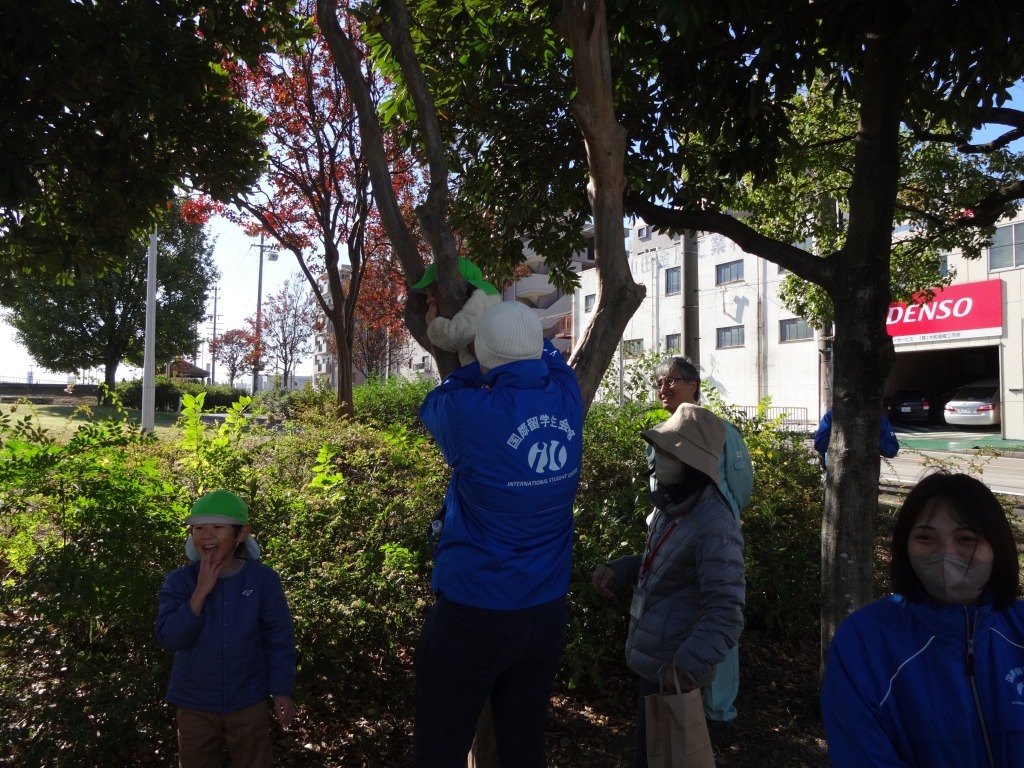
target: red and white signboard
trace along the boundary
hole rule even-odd
[[[1002,281],[997,279],[983,282],[955,285],[944,288],[934,288],[929,292],[935,296],[930,301],[910,304],[894,303],[890,305],[886,320],[888,332],[896,345],[914,342],[957,340],[1003,335],[1003,319]]]

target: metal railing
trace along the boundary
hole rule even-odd
[[[764,409],[764,417],[770,419],[781,418],[782,429],[795,432],[813,432],[817,426],[817,421],[810,422],[807,407],[794,407],[772,406]],[[747,418],[754,418],[758,412],[758,406],[731,406],[732,409],[744,413]]]

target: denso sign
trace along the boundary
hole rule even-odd
[[[914,342],[956,340],[1003,335],[1003,319],[1002,281],[997,279],[981,282],[930,289],[933,299],[909,304],[895,303],[890,305],[886,320],[888,332],[896,345]]]

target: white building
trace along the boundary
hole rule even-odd
[[[647,287],[647,297],[625,329],[621,357],[627,362],[645,352],[683,354],[695,363],[731,405],[753,408],[763,397],[771,397],[771,406],[812,427],[827,408],[831,383],[826,340],[778,301],[782,270],[776,265],[746,253],[721,235],[703,233],[695,238],[662,236],[640,222],[632,227],[629,248],[633,278]],[[1003,438],[1024,439],[1024,217],[1023,213],[999,227],[992,245],[979,260],[971,262],[954,253],[947,258],[954,283],[927,305],[892,306],[887,323],[896,345],[896,359],[885,388],[886,396],[905,388],[922,388],[940,401],[957,388],[980,378],[1000,379]],[[596,303],[597,281],[594,272],[583,272],[573,312],[576,339],[589,323]]]
[[[927,305],[892,305],[887,320],[895,344],[896,360],[885,391],[889,394],[897,388],[916,387],[941,393],[979,379],[997,378],[1000,382],[1001,436],[1007,439],[1024,439],[1024,270],[1024,209],[1000,224],[990,246],[984,250],[980,259],[971,261],[955,253],[948,256],[948,266],[954,277],[951,287],[941,291]]]

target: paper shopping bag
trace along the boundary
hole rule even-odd
[[[645,696],[645,707],[648,768],[715,768],[715,762],[699,688],[682,694],[677,692],[666,692]]]

